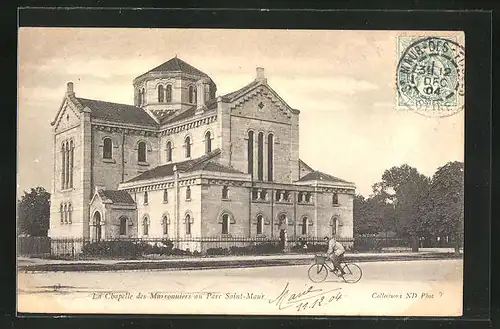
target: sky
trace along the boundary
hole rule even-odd
[[[222,95],[238,89],[254,80],[256,67],[264,67],[268,84],[292,107],[300,110],[300,158],[313,168],[355,183],[359,194],[370,196],[372,184],[378,182],[386,169],[404,164],[411,165],[427,176],[432,176],[436,169],[450,161],[464,161],[464,111],[448,117],[427,117],[408,111],[397,111],[395,107],[396,93],[397,37],[403,35],[431,35],[453,36],[453,32],[356,31],[256,30],[53,28],[20,28],[18,36],[18,193],[40,185],[50,191],[52,176],[52,133],[50,123],[55,117],[63,99],[67,82],[73,81],[76,96],[120,103],[133,104],[132,79],[176,56],[209,75],[217,86],[217,94]]]

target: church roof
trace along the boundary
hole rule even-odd
[[[209,78],[207,74],[199,70],[191,65],[176,57],[175,57],[145,73],[146,74],[152,72],[179,72],[186,73],[192,75],[201,76]]]
[[[134,182],[172,176],[174,175],[174,166],[177,166],[177,170],[182,173],[202,170],[207,171],[216,172],[233,173],[244,174],[244,173],[230,167],[222,165],[212,160],[220,154],[220,148],[206,154],[199,158],[175,163],[168,164],[156,167],[137,176],[127,181],[126,183]]]
[[[102,190],[102,189],[97,192],[103,201],[107,199],[116,204],[135,204],[135,202],[128,192],[119,190]]]
[[[98,100],[87,99],[78,97],[77,100],[85,107],[90,108],[92,117],[103,120],[120,123],[125,123],[141,125],[155,126],[159,125],[156,122],[147,112],[140,108],[131,105],[115,103]]]
[[[260,84],[260,82],[255,80],[247,85],[235,91],[229,93],[222,96],[223,98],[229,101],[232,101],[242,94],[243,94]]]
[[[337,182],[348,183],[352,184],[352,183],[337,177],[318,171],[314,171],[312,172],[307,174],[303,177],[298,180],[299,182],[302,181],[324,181]]]
[[[195,105],[181,112],[175,112],[170,115],[163,117],[160,122],[162,124],[168,124],[180,121],[194,116],[196,112],[197,106]],[[212,99],[207,102],[206,106],[208,111],[215,110],[217,107],[217,103],[215,99]]]

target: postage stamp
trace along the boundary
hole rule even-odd
[[[409,110],[422,115],[432,117],[443,117],[455,114],[463,109],[465,96],[465,49],[456,38],[434,37],[414,37],[402,36],[397,38],[398,46],[398,63],[396,72],[397,96],[397,108]]]

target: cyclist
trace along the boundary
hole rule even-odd
[[[337,241],[333,235],[331,239],[327,236],[323,239],[328,243],[328,249],[327,254],[328,256],[331,260],[334,266],[334,270],[330,270],[333,272],[336,269],[340,271],[342,276],[345,274],[344,270],[341,268],[340,263],[343,259],[345,251],[345,248]]]

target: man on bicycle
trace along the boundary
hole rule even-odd
[[[336,269],[340,271],[342,276],[343,275],[345,274],[344,270],[341,268],[340,263],[343,259],[345,251],[345,248],[337,241],[333,235],[331,239],[327,236],[323,239],[328,243],[328,249],[327,254],[328,256],[331,260],[334,266],[334,270]]]

